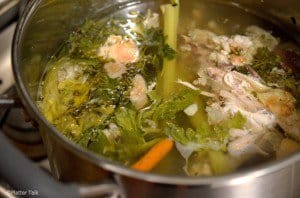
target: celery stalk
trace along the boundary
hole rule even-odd
[[[177,33],[179,18],[179,0],[175,0],[170,4],[162,5],[161,8],[163,13],[164,29],[163,27],[164,33],[165,38],[166,36],[166,44],[167,44],[176,51],[177,49]],[[163,67],[161,76],[162,92],[163,98],[167,98],[173,93],[175,88],[176,74],[176,58],[172,60],[168,60],[166,57],[163,62]]]

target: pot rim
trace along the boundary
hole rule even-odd
[[[108,171],[124,176],[155,183],[178,185],[207,185],[213,188],[221,185],[229,186],[247,182],[248,181],[264,175],[270,174],[285,168],[300,160],[300,153],[296,153],[292,155],[279,160],[268,162],[249,168],[224,175],[216,176],[193,177],[185,176],[162,175],[160,174],[139,172],[130,168],[111,161],[103,157],[97,155],[89,151],[85,150],[70,140],[62,134],[46,120],[32,99],[22,79],[20,72],[21,65],[19,60],[20,54],[20,44],[22,41],[25,29],[29,21],[35,12],[39,7],[43,0],[31,0],[28,4],[18,24],[17,25],[13,40],[12,56],[13,70],[18,93],[25,107],[38,122],[43,124],[46,128],[53,136],[64,144],[67,145],[69,150],[84,158],[90,162]]]

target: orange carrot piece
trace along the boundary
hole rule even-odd
[[[173,147],[174,143],[173,141],[167,138],[160,141],[151,148],[141,159],[131,166],[133,169],[145,172],[151,171],[170,151]]]

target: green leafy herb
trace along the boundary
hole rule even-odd
[[[276,70],[283,69],[282,64],[283,64],[280,56],[275,54],[275,53],[270,51],[268,48],[264,47],[258,49],[251,66],[267,84],[276,84],[281,87],[292,93],[295,97],[300,99],[300,79],[299,75],[298,75],[291,70],[287,68],[284,68],[283,73],[281,72],[276,72]],[[243,67],[239,67],[238,71],[243,73],[247,73],[247,70]]]
[[[251,66],[259,75],[261,77],[268,82],[270,73],[272,72],[273,68],[280,68],[281,64],[281,60],[280,56],[276,55],[272,52],[266,47],[260,47],[262,48],[258,48],[253,60]],[[250,73],[249,72],[246,67],[238,67],[237,70],[242,73],[246,74]]]
[[[190,143],[195,143],[198,149],[226,150],[226,145],[228,141],[229,135],[229,130],[232,128],[237,128],[239,129],[243,127],[246,121],[246,120],[239,112],[230,119],[224,121],[216,125],[212,126],[203,125],[196,130],[188,129],[186,130],[180,127],[179,127],[172,123],[167,123],[167,126],[164,131],[168,136],[172,137],[175,141],[180,143],[184,145],[188,145]]]
[[[118,154],[116,151],[116,146],[117,146],[116,142],[108,139],[101,128],[96,127],[85,131],[76,139],[74,139],[74,141],[83,147],[86,148],[91,151],[105,157],[109,157],[109,158],[114,160],[118,160]]]
[[[109,105],[124,106],[128,106],[130,101],[129,100],[129,94],[130,88],[132,83],[129,76],[128,75],[124,75],[122,79],[113,79],[109,78],[107,74],[104,72],[99,72],[95,77],[93,82],[92,85],[93,88],[90,92],[90,100],[97,100],[98,105]]]
[[[137,112],[133,110],[125,108],[121,108],[115,113],[116,123],[124,130],[129,131],[133,133],[137,133],[138,131],[137,116]]]
[[[246,121],[246,118],[239,112],[238,112],[230,119],[224,121],[218,124],[214,127],[215,132],[218,133],[222,133],[227,131],[227,132],[232,128],[241,129],[244,125]]]
[[[62,114],[70,109],[77,108],[83,104],[88,101],[89,90],[90,88],[89,83],[84,83],[83,77],[89,79],[89,75],[82,72],[87,68],[92,67],[98,64],[98,62],[82,59],[71,59],[68,57],[64,57],[51,62],[51,66],[44,81],[44,85],[42,91],[43,100],[40,105],[43,112],[47,118],[50,122],[54,121],[56,118],[60,118]]]
[[[78,30],[74,32],[70,35],[69,42],[70,52],[72,56],[78,58],[78,57],[89,58],[97,58],[97,51],[100,46],[104,44],[107,39],[110,35],[122,35],[126,32],[119,26],[120,21],[116,19],[112,19],[107,21],[97,21],[87,20]]]
[[[147,58],[153,59],[154,58],[167,58],[171,60],[171,59],[175,58],[175,53],[176,53],[169,45],[165,43],[165,38],[161,29],[157,28],[151,28],[149,29],[145,29],[139,40],[141,42],[140,46],[144,56],[148,56]],[[154,53],[158,55],[158,57],[150,57],[149,55],[153,54]],[[161,65],[157,65],[155,66],[160,67],[163,65],[159,64]],[[159,63],[162,63],[162,59],[161,62]]]
[[[281,59],[279,55],[276,55],[272,52],[266,47],[261,47],[263,48],[258,48],[257,51],[256,55],[254,57],[253,64],[252,62],[253,69],[258,70],[260,71],[258,72],[271,72],[273,68],[277,67],[278,68],[280,67],[281,63]]]
[[[151,28],[149,29],[144,29],[144,30],[141,35],[140,33],[137,39],[140,43],[139,47],[140,51],[140,60],[137,64],[140,69],[141,67],[141,72],[148,82],[149,81],[153,81],[153,78],[155,78],[158,71],[161,71],[163,63],[163,59],[166,58],[170,60],[175,58],[176,53],[170,46],[165,43],[165,38],[163,33],[161,29],[157,28]]]
[[[152,137],[146,137],[142,130],[140,130],[137,119],[137,112],[134,110],[126,108],[121,108],[116,111],[115,115],[109,119],[109,123],[115,122],[117,125],[118,135],[113,138],[108,138],[106,132],[107,133],[115,133],[108,129],[105,125],[93,127],[86,130],[79,136],[77,138],[73,138],[75,142],[88,149],[100,155],[108,157],[123,164],[130,164],[135,161],[156,143],[157,143],[162,136]],[[106,133],[104,133],[105,129]]]
[[[184,110],[186,108],[193,103],[195,99],[199,94],[199,92],[194,90],[188,89],[184,89],[167,100],[163,102],[155,108],[155,111],[153,116],[154,120],[169,120],[174,119],[177,113]]]

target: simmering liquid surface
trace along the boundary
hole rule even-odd
[[[152,172],[162,174],[198,176],[216,175],[228,173],[265,161],[278,159],[300,150],[299,101],[299,72],[300,53],[298,46],[281,31],[271,24],[237,7],[205,1],[193,1],[180,2],[179,30],[166,35],[166,24],[174,25],[161,11],[153,2],[135,5],[116,12],[104,19],[93,18],[88,20],[70,35],[69,39],[49,63],[40,87],[40,109],[49,121],[66,136],[84,148],[106,158],[136,169],[144,171],[149,164],[153,164]],[[174,36],[178,44],[174,47],[170,41]]]

